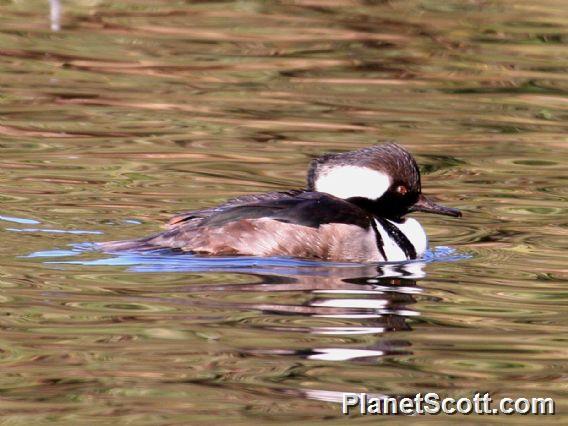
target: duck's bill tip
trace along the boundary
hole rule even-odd
[[[416,212],[423,212],[443,215],[455,217],[461,217],[462,215],[461,211],[457,209],[444,206],[435,203],[427,198],[421,194],[417,202],[412,206],[411,211]]]

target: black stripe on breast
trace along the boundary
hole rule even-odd
[[[410,241],[402,231],[393,224],[384,218],[376,217],[377,221],[380,223],[383,228],[387,233],[404,253],[408,259],[416,259],[417,257],[416,249]]]
[[[388,260],[386,254],[384,250],[384,242],[382,237],[377,227],[375,220],[374,221],[372,217],[370,220],[371,226],[373,230],[375,235],[376,245],[379,252],[382,256],[385,261],[387,261]]]

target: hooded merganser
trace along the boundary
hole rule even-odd
[[[106,251],[141,251],[164,248],[176,249],[197,254],[212,255],[287,256],[337,261],[365,262],[384,261],[403,261],[421,257],[427,249],[427,236],[419,221],[404,216],[410,212],[419,211],[459,217],[461,211],[433,203],[421,193],[420,173],[416,161],[408,151],[399,145],[389,143],[338,154],[327,154],[312,161],[309,168],[306,189],[239,196],[216,207],[179,214],[170,220],[165,231],[142,239],[102,243],[100,247]]]

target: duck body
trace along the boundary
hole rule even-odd
[[[106,251],[131,250],[140,251],[166,247],[206,255],[243,255],[267,257],[272,256],[288,256],[336,261],[366,262],[379,261],[400,261],[422,256],[427,247],[427,235],[416,219],[406,219],[399,223],[381,218],[376,218],[354,204],[325,193],[305,191],[285,191],[246,196],[233,199],[215,208],[187,212],[174,217],[169,222],[166,231],[144,238],[136,240],[103,243]]]
[[[341,154],[328,155],[312,161],[308,175],[307,189],[247,195],[232,199],[216,207],[179,214],[170,220],[165,231],[136,240],[108,242],[99,246],[105,251],[144,251],[162,248],[169,248],[197,254],[222,256],[241,255],[266,257],[273,256],[286,256],[346,262],[369,262],[402,261],[419,258],[425,253],[428,244],[426,233],[418,221],[403,216],[413,208],[455,216],[460,215],[457,210],[436,205],[424,198],[420,191],[420,177],[416,163],[410,154],[399,145],[387,144]]]

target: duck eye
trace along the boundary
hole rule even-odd
[[[405,186],[401,185],[397,187],[396,187],[395,191],[399,194],[401,195],[405,195],[408,191],[408,190]]]

